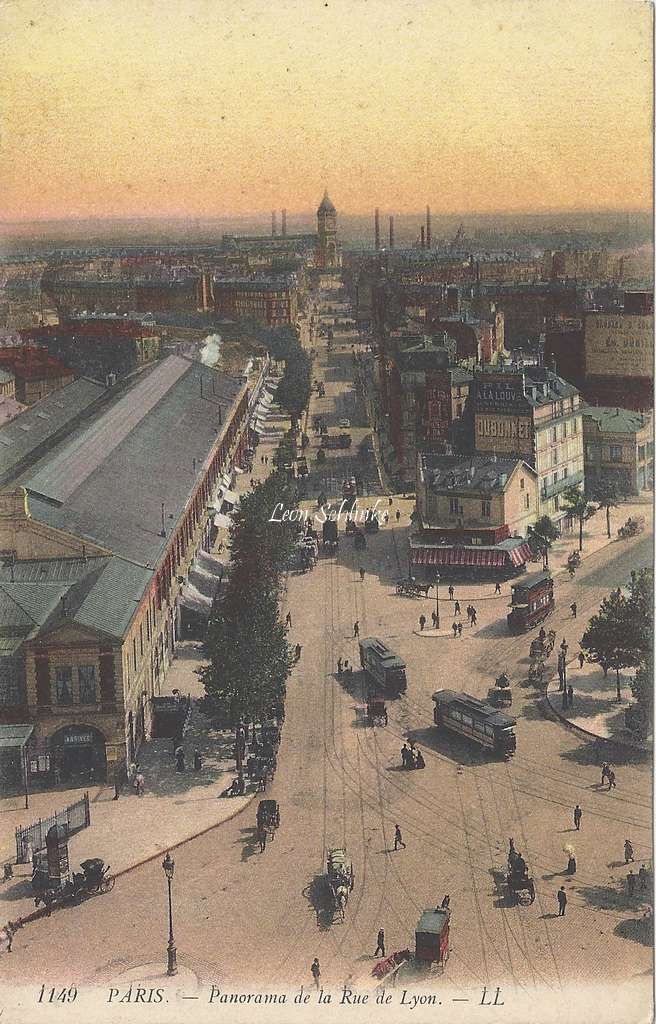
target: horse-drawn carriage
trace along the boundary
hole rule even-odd
[[[629,517],[627,521],[618,531],[618,537],[625,538],[634,536],[643,532],[645,525],[645,516],[638,516],[636,517]]]
[[[50,878],[46,865],[35,867],[32,878],[32,887],[35,894],[35,905],[37,909],[42,903],[49,915],[53,908],[111,891],[114,887],[116,879],[109,874],[110,866],[105,864],[101,858],[90,858],[81,863],[81,873],[73,872],[72,878],[63,880]]]
[[[515,849],[513,840],[511,838],[508,859],[508,872],[506,878],[508,889],[508,895],[510,902],[526,905],[534,903],[535,898],[535,886],[533,878],[529,876],[526,862],[519,852]]]
[[[406,596],[417,597],[422,596],[427,599],[432,584],[420,582],[412,577],[405,579],[396,580],[396,594]]]
[[[267,839],[273,840],[275,837],[275,833],[280,824],[280,813],[278,803],[274,800],[260,800],[258,807],[256,820],[257,824],[257,834],[260,845],[261,852],[263,852],[266,846]]]
[[[388,714],[385,701],[383,698],[377,695],[370,695],[367,699],[367,718],[370,725],[388,725]]]
[[[512,694],[510,688],[510,680],[506,673],[502,672],[499,677],[496,678],[494,687],[489,689],[488,694],[488,702],[496,707],[507,707],[512,705]]]
[[[350,893],[354,887],[354,873],[352,863],[345,848],[331,848],[328,853],[327,864],[327,877],[333,913],[338,912],[342,921],[344,920],[346,907]]]

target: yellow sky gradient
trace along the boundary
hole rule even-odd
[[[436,212],[597,208],[645,209],[651,206],[652,10],[648,3],[607,0],[512,0],[50,0],[0,0],[1,219],[8,220],[98,216],[215,216],[256,212],[286,206],[290,211],[313,209],[326,184],[340,211],[359,212],[380,208],[410,213],[429,201]]]

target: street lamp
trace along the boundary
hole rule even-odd
[[[168,962],[167,971],[167,975],[172,976],[177,974],[177,954],[173,932],[172,903],[172,898],[171,885],[174,873],[175,862],[171,857],[169,852],[167,852],[162,864],[167,879],[168,887],[169,929],[169,936],[167,950],[167,958]]]
[[[440,627],[439,604],[439,585],[440,577],[439,572],[436,572],[435,577],[436,599],[436,628],[438,631]]]

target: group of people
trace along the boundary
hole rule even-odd
[[[174,743],[174,755],[176,763],[176,773],[184,773],[186,769],[186,757],[184,748],[181,743],[176,740]],[[201,752],[197,748],[194,750],[193,763],[193,767],[196,772],[201,772],[203,765],[203,760]]]
[[[401,753],[402,767],[406,769],[421,769],[425,768],[425,762],[420,750],[411,742],[409,746],[404,743],[401,749]]]
[[[609,791],[614,788],[616,788],[616,777],[615,772],[609,763],[603,761],[601,768],[601,783],[602,787],[606,781],[607,782]]]

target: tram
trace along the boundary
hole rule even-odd
[[[442,689],[433,694],[432,698],[435,703],[433,718],[436,726],[458,733],[505,759],[512,757],[516,748],[516,739],[514,729],[517,721],[490,704],[485,703],[468,694],[448,689]]]

